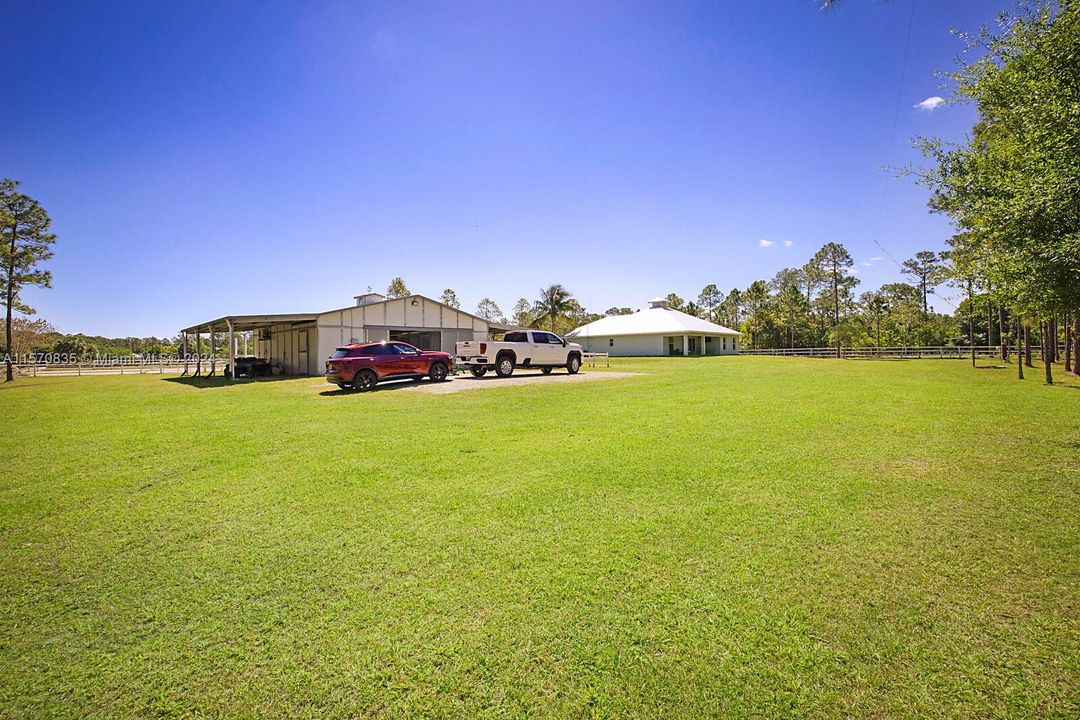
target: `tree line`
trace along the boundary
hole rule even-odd
[[[1016,365],[1019,378],[1029,360],[1033,335],[1040,344],[1046,383],[1053,383],[1052,364],[1058,360],[1058,342],[1065,339],[1064,365],[1075,373],[1080,355],[1080,51],[1080,1],[1062,0],[1022,6],[1016,14],[1002,14],[995,26],[964,37],[970,60],[961,58],[956,69],[946,74],[953,103],[973,103],[979,116],[966,141],[956,145],[932,138],[918,138],[916,144],[930,165],[905,168],[903,172],[931,190],[930,209],[947,216],[957,230],[946,252],[949,281],[964,289],[972,303],[984,296],[988,322],[993,325],[995,307],[999,335],[1015,344],[1026,360]]]
[[[508,317],[494,299],[486,296],[480,300],[472,313],[492,323],[518,327],[542,327],[557,333],[565,333],[579,326],[603,317],[603,315],[587,311],[566,287],[560,284],[553,284],[539,290],[537,298],[533,300],[522,297],[516,301]],[[401,277],[395,277],[388,286],[386,296],[391,299],[408,296],[411,292]],[[436,298],[442,303],[456,309],[463,309],[457,294],[452,288],[447,288]]]
[[[90,336],[79,333],[69,334],[58,332],[46,319],[25,317],[13,317],[11,328],[11,355],[17,358],[40,355],[71,356],[83,357],[104,355],[119,358],[141,356],[167,356],[177,353],[180,348],[180,337],[120,337]]]

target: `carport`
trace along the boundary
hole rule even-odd
[[[235,375],[237,348],[237,333],[250,331],[270,336],[271,331],[284,332],[284,337],[294,339],[293,346],[287,350],[295,355],[295,367],[307,367],[310,363],[310,354],[314,353],[317,313],[291,313],[286,314],[250,315],[232,315],[197,324],[181,330],[184,368],[182,376],[188,375],[191,355],[188,350],[188,337],[193,335],[195,350],[195,368],[193,376],[200,376],[202,372],[201,338],[203,333],[208,333],[211,347],[208,377],[216,374],[216,355],[219,335],[226,335],[230,371],[229,376],[231,380]],[[253,346],[258,347],[257,341]]]

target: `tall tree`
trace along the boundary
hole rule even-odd
[[[968,237],[969,233],[958,233],[949,240],[954,249],[941,254],[946,263],[943,271],[946,278],[950,280],[953,286],[965,290],[967,297],[964,304],[968,323],[968,341],[972,368],[976,367],[975,332],[975,293],[980,274],[980,259]]]
[[[460,302],[454,290],[447,287],[440,296],[440,302],[455,309],[460,309]]]
[[[696,303],[690,300],[682,309],[682,311],[689,315],[696,317],[701,317],[706,316],[707,310]]]
[[[741,290],[737,288],[733,288],[726,296],[721,305],[721,312],[723,313],[725,321],[732,329],[738,330],[741,322],[743,303],[743,294]]]
[[[941,264],[938,254],[932,251],[920,251],[912,258],[904,261],[902,265],[903,273],[914,280],[921,292],[923,312],[925,315],[928,311],[928,296],[930,288],[939,282],[941,277]]]
[[[541,294],[534,306],[534,311],[538,317],[544,317],[549,320],[551,332],[555,332],[558,319],[562,316],[566,315],[571,307],[572,293],[560,284],[553,284],[541,290]]]
[[[5,351],[6,381],[13,381],[13,312],[17,311],[25,315],[32,315],[35,311],[21,300],[20,294],[23,288],[30,286],[51,287],[51,272],[40,269],[39,264],[51,258],[53,254],[51,247],[57,237],[49,232],[51,221],[48,214],[38,201],[18,191],[20,183],[8,178],[0,182],[0,230],[3,236],[0,246],[0,281],[4,289],[3,301],[5,308]]]
[[[811,262],[827,285],[832,302],[832,323],[835,336],[837,357],[841,358],[841,339],[838,328],[842,319],[841,308],[850,302],[852,289],[858,284],[858,280],[850,272],[854,264],[849,252],[841,244],[830,242],[821,248],[815,255]]]
[[[882,348],[881,337],[881,330],[882,322],[890,308],[887,298],[883,292],[879,290],[863,292],[859,298],[859,304],[873,333],[875,347]]]
[[[411,294],[404,281],[401,277],[395,277],[390,283],[387,289],[387,297],[391,299],[406,297],[410,296]]]
[[[719,290],[715,284],[710,283],[702,289],[698,297],[697,301],[700,306],[706,310],[706,316],[710,321],[713,320],[716,308],[723,299],[723,293]]]
[[[502,311],[494,301],[490,298],[484,296],[479,302],[476,309],[476,315],[486,320],[494,322],[502,319]]]
[[[780,286],[777,295],[777,310],[785,325],[787,332],[787,346],[793,349],[796,345],[796,335],[800,324],[800,320],[808,315],[809,306],[798,285],[793,283]]]
[[[1080,309],[1074,314],[1073,321],[1072,341],[1073,343],[1073,374],[1080,376]]]
[[[666,296],[669,306],[673,309],[681,311],[684,309],[685,303],[684,299],[675,293],[673,292]]]
[[[746,306],[748,327],[751,337],[751,347],[757,348],[761,346],[763,336],[767,328],[769,321],[770,299],[769,286],[765,281],[758,280],[751,283],[743,294]]]
[[[634,309],[627,307],[615,307],[613,306],[603,313],[607,316],[614,316],[629,315],[634,313]]]
[[[44,319],[31,319],[27,317],[15,317],[12,323],[12,338],[10,346],[10,353],[17,357],[29,355],[37,348],[42,348],[53,337],[57,334],[55,328]]]
[[[512,323],[519,327],[526,327],[530,325],[534,322],[532,309],[534,305],[525,298],[519,298],[513,309]]]

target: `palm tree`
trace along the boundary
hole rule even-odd
[[[540,298],[535,304],[534,309],[537,316],[549,318],[552,332],[555,332],[557,319],[567,313],[573,306],[573,294],[560,284],[554,284],[542,290]]]

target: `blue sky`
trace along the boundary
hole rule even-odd
[[[826,241],[839,241],[852,250],[865,289],[899,277],[875,239],[900,261],[921,249],[940,249],[951,232],[945,220],[926,213],[926,191],[879,169],[915,158],[908,139],[919,134],[959,139],[975,119],[970,106],[915,107],[941,91],[934,70],[949,67],[961,47],[949,28],[977,29],[1005,3],[847,0],[834,11],[819,12],[817,0],[769,2],[664,3],[7,3],[0,34],[0,175],[18,179],[51,212],[57,236],[53,289],[24,293],[40,314],[63,331],[110,335],[172,335],[181,327],[225,314],[322,310],[347,305],[353,295],[402,275],[413,291],[432,296],[451,286],[470,310],[482,296],[492,296],[507,313],[520,295],[535,299],[541,286],[560,281],[591,309],[635,305],[671,290],[690,298],[710,281],[727,290],[802,263]]]

